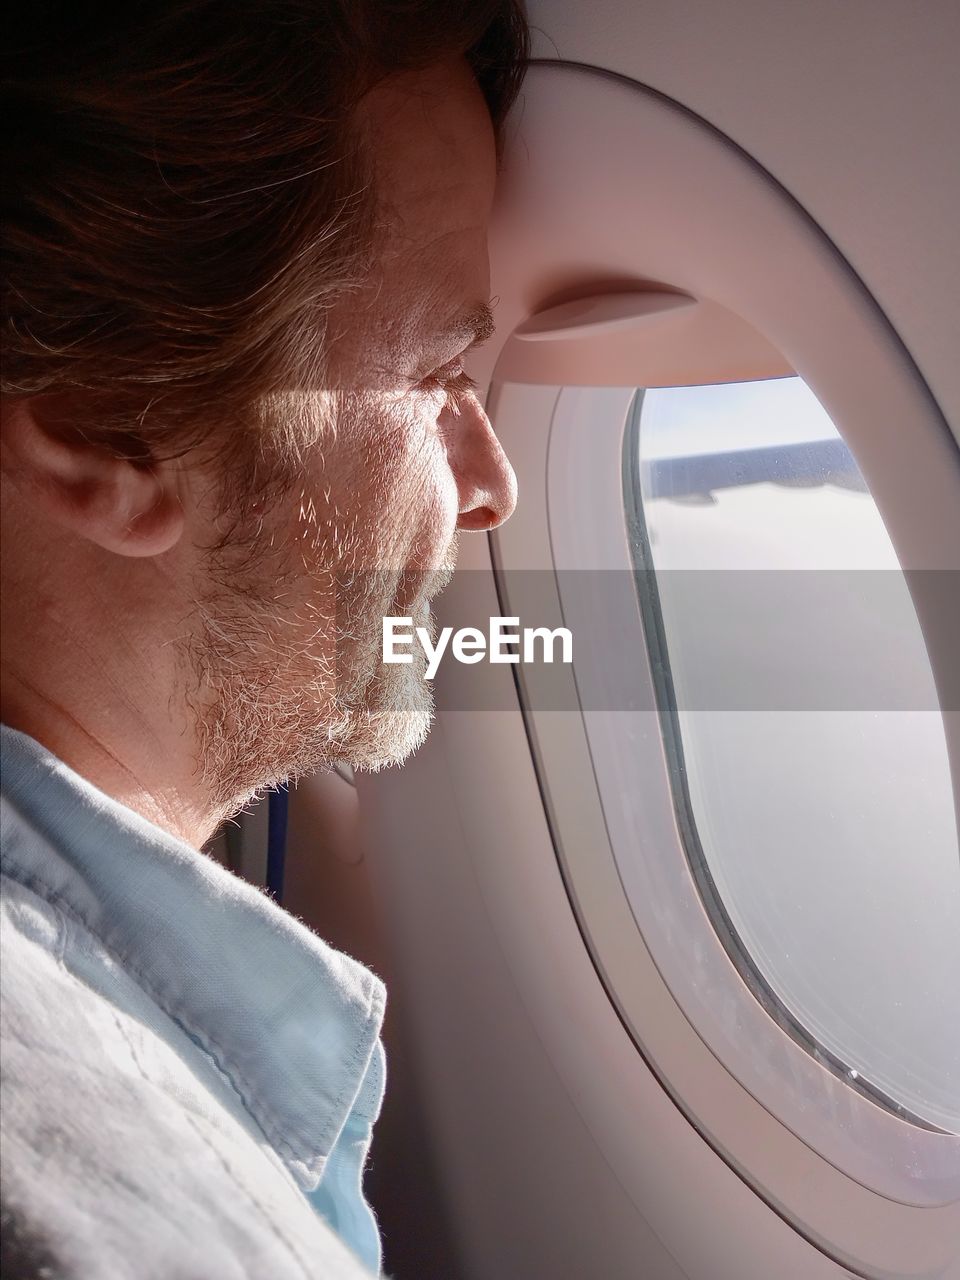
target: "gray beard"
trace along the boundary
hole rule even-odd
[[[365,772],[399,764],[424,743],[433,717],[433,695],[425,677],[427,659],[421,647],[414,646],[412,664],[392,666],[382,664],[382,617],[395,610],[398,574],[355,574],[342,592],[333,618],[287,617],[258,600],[248,585],[234,593],[220,589],[197,604],[197,629],[183,650],[197,732],[197,768],[205,790],[221,819],[239,811],[264,789],[341,761]],[[448,583],[452,569],[431,574],[414,605],[404,604],[403,613],[434,634],[435,626],[427,599]],[[312,635],[313,642],[304,646],[304,633]]]

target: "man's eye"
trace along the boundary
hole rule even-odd
[[[462,365],[458,362],[444,367],[422,380],[421,385],[430,390],[438,389],[445,391],[449,403],[458,411],[462,400],[469,393],[478,391],[478,384],[463,369]]]

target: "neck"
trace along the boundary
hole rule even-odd
[[[222,817],[198,769],[196,729],[188,708],[187,684],[174,626],[186,611],[169,598],[169,577],[152,561],[110,557],[111,563],[92,566],[78,562],[90,554],[82,547],[60,548],[32,573],[18,573],[15,582],[5,573],[0,708],[5,723],[31,736],[102,791],[196,848],[211,836]]]

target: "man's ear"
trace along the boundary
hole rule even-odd
[[[2,418],[3,470],[18,488],[55,523],[120,556],[143,557],[161,554],[175,545],[183,531],[184,515],[177,487],[177,468],[171,463],[150,464],[117,457],[104,446],[87,440],[79,429],[72,429],[68,396],[41,396],[4,400]]]

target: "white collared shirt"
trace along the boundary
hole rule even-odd
[[[362,1173],[384,1089],[384,1057],[380,1035],[385,999],[384,984],[361,964],[332,949],[259,891],[100,792],[30,738],[2,728],[2,1104],[4,1230],[11,1247],[51,1266],[50,1274],[85,1280],[357,1279],[381,1268],[377,1224],[361,1190]]]

